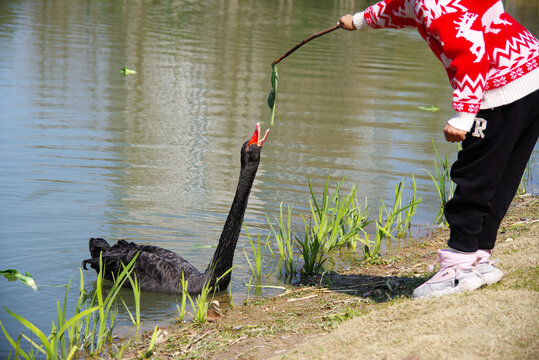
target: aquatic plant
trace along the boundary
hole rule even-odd
[[[411,224],[411,220],[421,199],[417,198],[415,178],[413,176],[412,181],[413,197],[406,206],[402,207],[402,200],[404,184],[404,179],[397,184],[394,195],[392,208],[388,208],[381,198],[378,214],[378,218],[375,222],[376,226],[376,230],[374,234],[374,240],[370,242],[370,236],[365,232],[366,244],[364,248],[364,259],[368,262],[375,262],[379,260],[379,253],[382,241],[387,238],[395,238],[395,233],[399,236],[404,236],[409,230]]]
[[[218,289],[218,285],[219,281],[232,271],[234,267],[230,267],[226,272],[216,279],[215,288],[212,287],[210,281],[206,281],[203,286],[201,292],[197,295],[195,299],[188,293],[187,288],[188,283],[185,279],[182,273],[182,279],[180,283],[182,290],[182,303],[181,308],[178,307],[179,316],[182,320],[186,313],[185,309],[186,299],[188,299],[191,305],[193,312],[193,320],[200,324],[206,323],[207,314],[209,306],[215,295],[216,289]],[[212,292],[212,297],[208,300],[210,292]]]
[[[262,266],[266,248],[269,248],[272,253],[270,238],[271,234],[269,234],[263,246],[261,240],[260,234],[257,234],[257,241],[256,246],[252,239],[245,224],[244,225],[245,231],[251,247],[253,258],[254,266],[251,262],[244,248],[244,253],[252,274],[258,279],[260,279],[262,274]]]
[[[112,308],[121,286],[125,282],[132,271],[136,257],[124,267],[105,298],[103,288],[103,272],[98,273],[95,293],[91,300],[84,289],[84,280],[82,270],[80,270],[80,281],[79,296],[75,309],[75,314],[67,320],[67,297],[71,283],[71,279],[66,287],[63,306],[57,301],[57,325],[53,320],[50,334],[48,335],[28,320],[4,307],[6,311],[39,339],[38,343],[23,333],[16,341],[11,337],[0,320],[0,325],[6,338],[15,350],[15,358],[21,356],[26,359],[34,359],[40,353],[51,359],[63,358],[70,359],[78,352],[83,352],[89,356],[96,356],[104,350],[106,344],[111,342],[116,310]],[[20,343],[21,337],[28,341],[32,348],[28,351],[24,351]]]
[[[417,185],[415,180],[415,176],[412,175],[412,179],[411,183],[412,189],[412,197],[407,206],[403,210],[398,212],[397,217],[397,237],[403,237],[409,233],[411,228],[411,220],[413,216],[416,213],[417,207],[422,201],[422,199],[417,197]],[[393,210],[394,212],[402,207],[402,200],[404,185],[404,178],[397,186],[395,190],[395,198]]]
[[[139,350],[140,359],[148,359],[152,355],[155,344],[159,336],[160,334],[161,336],[162,330],[157,328],[159,327],[156,325],[152,334],[148,348],[143,354]]]
[[[325,249],[325,243],[327,239],[323,237],[323,235],[315,231],[315,228],[302,216],[304,222],[305,230],[303,239],[298,237],[295,238],[299,250],[304,260],[302,271],[303,274],[308,275],[319,274],[323,269],[323,264],[328,260]]]
[[[455,188],[454,184],[451,180],[450,175],[450,166],[447,157],[447,153],[445,153],[443,159],[438,150],[433,139],[432,138],[432,143],[436,156],[434,163],[435,167],[435,175],[428,171],[427,172],[431,178],[436,187],[440,202],[440,206],[434,221],[435,224],[441,224],[448,225],[444,215],[444,208],[446,203],[453,195]]]
[[[131,320],[134,325],[138,327],[142,325],[140,318],[140,306],[141,290],[141,286],[135,273],[127,275],[133,292],[135,304],[135,318],[121,297],[120,298],[129,315]]]
[[[283,204],[281,201],[280,208],[279,219],[277,219],[277,227],[273,226],[267,215],[266,217],[271,230],[275,238],[280,256],[280,261],[284,266],[285,274],[290,275],[295,274],[296,268],[294,258],[294,238],[291,226],[292,222],[291,220],[292,208],[287,205],[287,214],[285,219],[283,208]]]
[[[178,304],[176,305],[178,312],[178,316],[180,324],[181,323],[187,313],[186,305],[187,303],[187,293],[188,283],[185,279],[184,273],[183,272],[181,278],[180,282],[180,286],[182,290],[181,297],[181,308]]]
[[[336,248],[348,245],[352,242],[351,247],[355,247],[355,242],[362,239],[355,236],[368,224],[366,216],[361,216],[360,208],[356,206],[355,198],[357,190],[357,186],[353,186],[350,192],[345,196],[341,196],[339,191],[344,179],[339,182],[336,187],[333,194],[329,195],[329,174],[324,187],[321,203],[317,202],[310,180],[308,182],[311,198],[310,204],[312,225],[307,233],[311,233],[316,234],[316,236],[324,247],[324,251],[328,252]]]

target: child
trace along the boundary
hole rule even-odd
[[[446,140],[452,142],[463,141],[462,148],[451,170],[451,177],[457,186],[454,196],[445,206],[445,215],[450,227],[449,249],[438,251],[440,270],[428,281],[414,290],[413,298],[436,296],[474,289],[498,282],[504,274],[490,262],[491,251],[494,247],[498,228],[515,194],[539,134],[539,42],[535,37],[505,12],[501,0],[383,0],[369,7],[363,12],[343,16],[338,23],[346,30],[365,30],[371,28],[416,28],[446,69],[453,91],[453,108],[456,112],[443,129]]]

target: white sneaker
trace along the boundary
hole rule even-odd
[[[471,253],[465,253],[450,249],[437,250],[440,264],[440,270],[429,280],[414,290],[412,296],[413,298],[436,297],[453,293],[474,290],[485,284],[484,281],[476,270],[474,265],[480,260],[475,252]]]
[[[504,276],[503,272],[494,266],[493,262],[490,258],[491,250],[480,249],[476,252],[477,256],[481,258],[480,262],[476,266],[475,268],[477,272],[482,279],[485,285],[491,285],[498,282]]]

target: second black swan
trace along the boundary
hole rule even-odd
[[[134,266],[134,271],[141,285],[143,291],[166,293],[181,293],[180,280],[183,273],[188,285],[187,290],[189,294],[197,294],[201,292],[202,288],[208,281],[211,287],[221,291],[228,287],[231,277],[230,271],[216,285],[217,280],[232,267],[234,254],[250,193],[260,161],[261,149],[268,136],[269,128],[263,137],[260,137],[260,124],[257,124],[253,136],[241,146],[241,169],[235,196],[221,234],[218,245],[212,259],[204,272],[200,272],[192,265],[176,253],[156,246],[148,245],[140,245],[122,240],[111,246],[102,238],[90,238],[89,243],[90,259],[84,260],[82,264],[85,270],[88,264],[98,273],[100,269],[100,253],[105,267],[104,277],[112,281],[122,269],[122,264],[128,264],[138,252],[139,254]],[[128,281],[125,285],[130,286]]]

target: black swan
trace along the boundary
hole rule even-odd
[[[89,238],[89,249],[92,258],[83,261],[82,266],[86,270],[87,263],[99,273],[100,253],[105,267],[105,278],[112,281],[122,269],[122,265],[130,262],[136,254],[140,253],[135,263],[134,269],[142,290],[147,291],[165,293],[181,293],[180,282],[182,271],[188,284],[187,293],[192,294],[200,293],[205,283],[209,281],[210,286],[220,291],[228,287],[231,277],[231,271],[219,281],[216,288],[217,279],[227,272],[232,266],[235,249],[241,228],[250,193],[260,161],[260,155],[262,147],[268,136],[269,128],[266,132],[264,137],[260,139],[260,124],[256,124],[256,129],[251,139],[243,144],[241,148],[241,166],[240,175],[235,196],[221,234],[218,245],[207,269],[202,273],[184,259],[174,252],[153,245],[140,245],[122,240],[111,246],[102,238]],[[129,282],[125,282],[125,286],[130,286]]]

